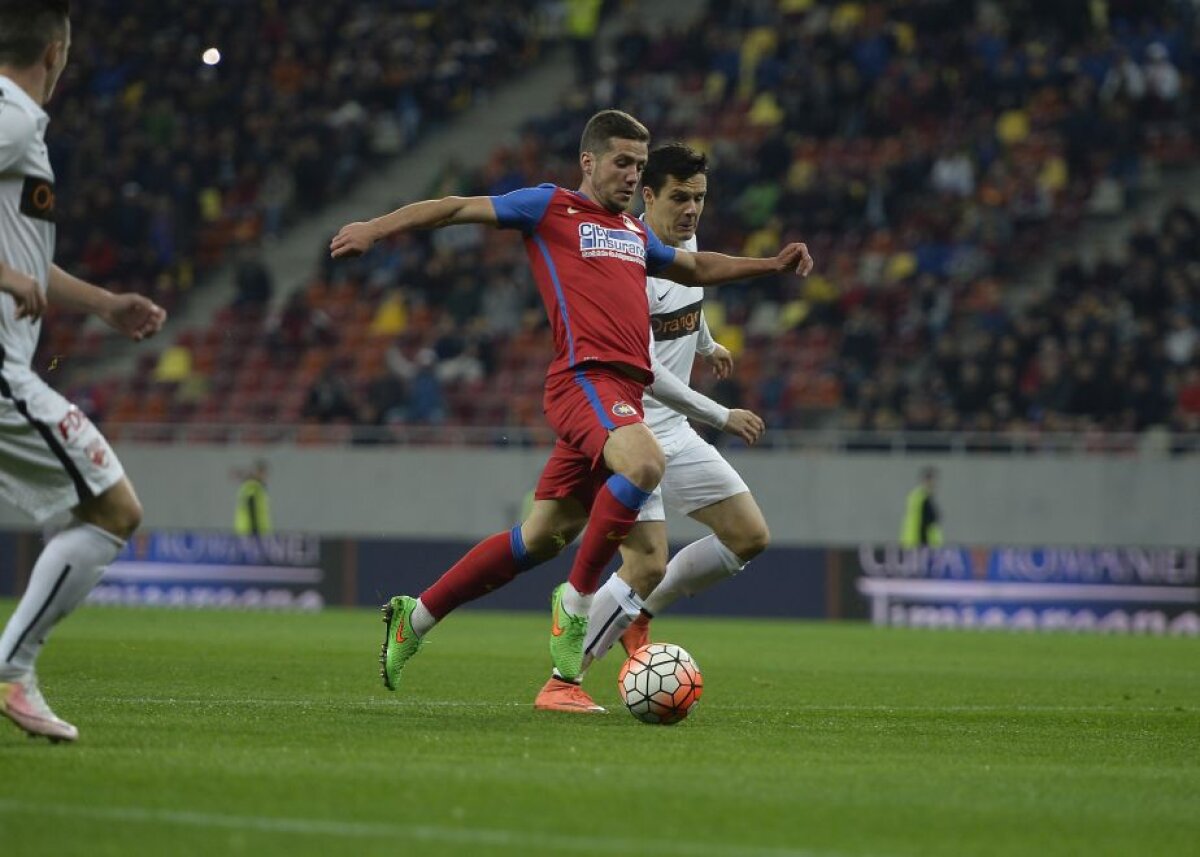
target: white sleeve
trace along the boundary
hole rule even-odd
[[[36,136],[36,127],[32,119],[22,109],[4,100],[0,100],[0,172],[6,171],[22,158]]]
[[[668,407],[689,418],[695,419],[719,429],[723,429],[728,421],[730,410],[692,388],[677,377],[651,354],[652,370],[654,374],[654,382],[646,389],[653,397]]]
[[[710,331],[703,310],[701,310],[700,323],[700,328],[698,334],[697,353],[703,356],[709,355],[713,353],[717,344]]]

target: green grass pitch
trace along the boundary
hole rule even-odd
[[[530,702],[548,673],[547,616],[463,611],[435,631],[394,695],[382,689],[375,664],[383,627],[376,612],[333,610],[314,616],[88,608],[59,627],[41,663],[43,689],[58,712],[82,728],[75,747],[30,740],[0,721],[0,853],[7,855],[457,855],[701,855],[715,857],[983,855],[1197,854],[1200,834],[1200,640],[889,630],[850,625],[674,618],[658,619],[654,638],[684,645],[705,670],[705,697],[690,719],[674,728],[641,725],[618,706],[615,654],[593,670],[587,685],[611,713],[594,717],[534,712]]]

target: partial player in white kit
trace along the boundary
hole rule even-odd
[[[28,587],[0,636],[0,711],[29,734],[73,742],[78,729],[54,715],[39,690],[35,662],[52,627],[81,604],[140,523],[143,509],[112,448],[86,415],[48,386],[31,368],[46,303],[96,315],[137,342],[157,332],[165,320],[165,310],[141,295],[113,293],[72,276],[53,263],[56,232],[54,176],[44,139],[49,118],[44,109],[67,62],[70,45],[69,0],[6,0],[0,7],[0,495],[47,528],[47,541],[31,572]]]
[[[713,340],[702,311],[703,290],[648,276],[655,381],[643,399],[645,420],[663,449],[667,465],[661,483],[642,508],[637,523],[620,548],[622,567],[594,594],[584,646],[584,667],[605,654],[619,638],[630,652],[649,639],[649,620],[684,595],[695,595],[738,572],[769,544],[769,531],[761,511],[739,474],[712,445],[699,436],[687,421],[689,416],[754,444],[765,428],[761,418],[748,410],[728,409],[689,387],[692,367],[698,353],[720,377],[727,377],[734,365],[729,351]],[[696,251],[695,233],[707,193],[706,157],[682,144],[669,144],[651,152],[642,179],[646,222],[665,245]],[[665,506],[707,525],[714,533],[683,548],[669,561]],[[555,693],[553,678],[534,703],[541,710],[599,712],[604,710],[580,692]]]

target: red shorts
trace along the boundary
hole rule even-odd
[[[592,367],[558,374],[547,379],[544,397],[544,410],[549,423],[559,437],[554,450],[542,473],[535,491],[535,499],[558,499],[573,495],[589,508],[596,493],[612,473],[602,463],[603,448],[611,431],[622,426],[643,422],[642,396],[645,384],[606,367]]]

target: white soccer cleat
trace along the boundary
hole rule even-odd
[[[62,741],[77,741],[78,731],[75,726],[57,717],[47,704],[38,687],[36,678],[32,675],[25,679],[9,682],[0,682],[0,713],[7,717],[32,737],[43,736],[56,743]]]

